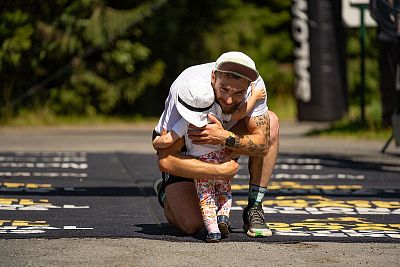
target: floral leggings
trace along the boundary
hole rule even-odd
[[[231,182],[226,180],[210,179],[200,179],[195,181],[197,192],[200,202],[200,206],[203,220],[208,232],[219,232],[217,221],[217,215],[224,215],[229,217],[229,215],[232,203]],[[224,149],[217,151],[215,151],[201,156],[198,158],[202,161],[214,163],[220,163],[223,159],[225,155],[225,151]]]

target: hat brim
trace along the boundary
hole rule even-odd
[[[217,66],[216,70],[223,72],[235,74],[236,75],[246,79],[250,81],[254,81],[258,78],[259,74],[258,71],[243,65],[236,62],[224,62]]]
[[[209,110],[198,112],[200,111],[194,111],[190,110],[184,106],[178,101],[176,101],[176,106],[179,113],[185,120],[191,124],[192,124],[197,127],[202,127],[208,124],[208,113],[211,112],[211,108],[207,109]]]

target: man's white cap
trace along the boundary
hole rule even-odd
[[[246,79],[250,81],[254,81],[258,78],[259,74],[256,68],[255,63],[250,57],[243,53],[235,51],[230,51],[232,52],[227,52],[221,55],[216,61],[215,70],[223,72],[231,73]]]
[[[204,79],[188,79],[180,85],[177,91],[176,98],[176,106],[178,111],[183,118],[190,123],[198,127],[204,127],[208,122],[208,115],[214,103],[215,98],[213,89],[209,80],[207,83]]]

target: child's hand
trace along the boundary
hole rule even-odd
[[[259,89],[255,89],[254,83],[251,83],[251,93],[257,100],[266,98],[266,92],[265,88]]]

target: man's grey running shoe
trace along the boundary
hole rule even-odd
[[[163,178],[161,177],[159,178],[157,178],[153,183],[153,188],[157,196],[159,204],[164,208],[165,192],[165,188],[163,185]]]
[[[244,224],[243,228],[247,235],[251,237],[264,237],[271,236],[272,232],[267,225],[264,217],[264,213],[261,204],[257,205],[256,205],[249,207],[249,206],[244,209],[243,214],[243,218]]]

